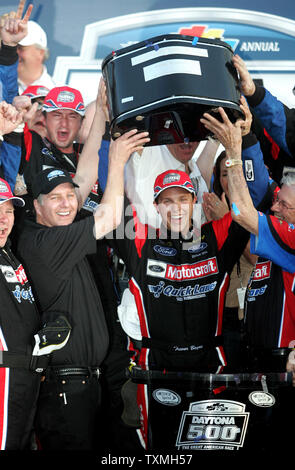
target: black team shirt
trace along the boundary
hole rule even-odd
[[[51,363],[53,365],[63,365],[95,367],[100,365],[106,354],[108,346],[108,333],[100,297],[89,265],[85,255],[96,252],[96,240],[93,233],[94,227],[94,217],[88,217],[80,221],[75,222],[67,226],[47,227],[30,220],[25,220],[25,225],[18,244],[18,253],[30,275],[30,279],[33,285],[36,299],[40,312],[49,312],[54,311],[66,314],[72,327],[70,339],[64,348],[53,353]]]

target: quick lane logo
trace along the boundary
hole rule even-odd
[[[18,303],[21,303],[23,299],[24,300],[26,301],[27,300],[31,303],[35,302],[34,301],[34,298],[31,287],[27,288],[29,289],[22,288],[22,290],[18,284],[15,288],[16,289],[12,292],[14,296]]]
[[[271,261],[266,261],[268,262],[261,262],[256,264],[255,271],[253,279],[254,280],[256,281],[269,278],[270,277],[271,265]]]
[[[183,412],[176,442],[176,448],[181,449],[214,450],[236,450],[243,446],[245,436],[249,417],[249,412],[245,412],[245,404],[233,401],[225,400],[205,400],[203,401],[191,403],[188,411]]]
[[[181,301],[192,300],[198,298],[204,297],[211,292],[215,290],[217,283],[216,281],[206,284],[202,285],[198,283],[192,285],[188,285],[176,287],[170,284],[166,285],[164,281],[160,281],[158,285],[148,285],[149,292],[154,295],[155,298],[158,298],[162,295],[172,298],[176,298],[177,301]]]
[[[192,264],[176,265],[169,264],[167,263],[149,259],[147,266],[147,275],[163,278],[170,280],[177,281],[181,281],[201,278],[216,274],[219,272],[216,257],[209,259]]]

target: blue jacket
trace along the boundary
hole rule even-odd
[[[18,95],[17,71],[18,61],[18,56],[15,47],[6,46],[2,44],[0,51],[0,101],[5,101],[8,103],[12,103],[14,97]],[[4,140],[0,148],[0,168],[3,178],[10,184],[12,191],[14,190],[15,182],[19,167],[21,158],[21,136],[13,132],[10,134],[4,136]]]
[[[291,109],[286,106],[270,93],[269,91],[262,87],[257,86],[254,95],[246,98],[248,102],[266,130],[273,139],[278,145],[282,149],[289,155],[295,158],[295,109]]]

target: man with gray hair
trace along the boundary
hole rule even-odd
[[[241,122],[232,125],[223,109],[219,107],[219,112],[222,118],[222,123],[207,113],[201,121],[220,141],[224,146],[230,163],[227,168],[229,191],[233,219],[251,233],[251,253],[259,255],[258,261],[248,284],[245,301],[245,320],[251,364],[257,371],[262,366],[264,370],[268,368],[281,367],[295,344],[295,173],[293,168],[288,168],[280,186],[275,192],[270,209],[273,215],[267,215],[256,210],[250,197],[242,170],[241,161]],[[295,361],[293,365],[288,364],[289,370],[295,370]]]
[[[47,69],[44,63],[49,57],[49,51],[47,47],[47,35],[41,26],[34,21],[30,20],[28,23],[28,33],[25,38],[19,42],[17,50],[19,58],[18,71],[18,75],[19,93],[22,94],[27,87],[31,85],[41,85],[50,89],[54,87],[55,83],[51,76],[48,74]]]

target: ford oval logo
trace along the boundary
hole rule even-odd
[[[154,247],[154,251],[161,255],[167,256],[171,256],[171,257],[176,255],[177,254],[177,250],[175,248],[165,247],[159,245],[155,245]]]
[[[206,249],[208,245],[206,245],[208,244],[204,242],[202,243],[198,246],[192,247],[188,249],[188,252],[191,253],[197,253],[202,251]]]
[[[154,272],[159,272],[157,273],[162,272],[166,270],[162,267],[158,265],[151,265],[150,264],[149,269]]]

